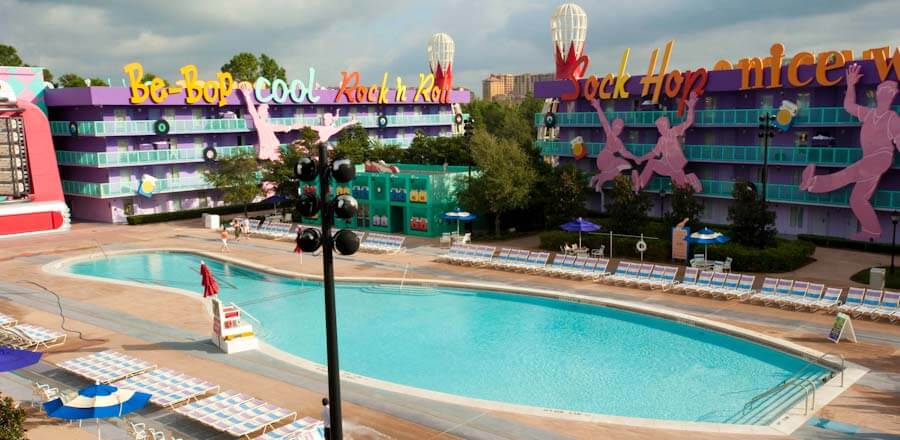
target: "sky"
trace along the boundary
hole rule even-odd
[[[316,67],[318,81],[324,85],[338,85],[343,70],[359,70],[364,84],[377,83],[386,71],[410,84],[418,81],[418,74],[428,71],[426,48],[431,34],[445,32],[455,39],[454,84],[481,92],[481,80],[492,73],[553,72],[554,64],[549,21],[560,1],[532,0],[357,1],[343,0],[119,0],[0,0],[0,43],[15,46],[26,63],[48,67],[57,76],[70,71],[86,77],[112,78],[114,83],[125,77],[121,66],[138,60],[146,69],[172,81],[179,79],[178,69],[185,64],[197,64],[202,78],[210,78],[237,52],[267,53],[287,69],[288,78],[305,79],[308,67]],[[668,40],[675,40],[670,68],[712,67],[716,60],[768,55],[770,44],[782,41],[789,56],[798,51],[852,49],[857,53],[866,48],[900,44],[900,27],[896,23],[900,0],[708,0],[583,0],[579,2],[589,16],[585,52],[591,57],[590,73],[601,75],[615,71],[624,48],[632,48],[628,71],[634,75],[645,73],[652,48],[662,48]]]

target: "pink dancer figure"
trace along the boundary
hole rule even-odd
[[[594,99],[590,103],[596,111],[606,136],[605,146],[598,155],[596,159],[596,165],[599,173],[591,178],[590,185],[598,192],[602,192],[602,186],[607,182],[612,180],[624,171],[632,168],[632,164],[628,160],[638,161],[637,157],[627,150],[619,137],[624,127],[624,120],[617,118],[610,124],[598,100]]]
[[[674,127],[670,127],[670,120],[665,116],[661,116],[656,122],[660,137],[654,149],[637,160],[640,163],[647,162],[640,174],[636,170],[632,171],[632,181],[636,193],[646,186],[655,174],[671,177],[675,186],[691,185],[697,193],[702,192],[702,186],[697,176],[692,173],[686,175],[683,170],[688,162],[683,152],[678,138],[684,135],[694,122],[694,110],[699,97],[693,92],[687,102],[688,112],[686,120],[682,123]]]
[[[258,158],[262,160],[278,160],[280,157],[280,147],[281,143],[275,133],[284,133],[302,128],[303,124],[295,124],[290,126],[273,124],[269,122],[268,104],[261,104],[258,108],[254,106],[251,96],[253,88],[244,82],[240,87],[245,102],[258,136]]]
[[[897,81],[885,81],[879,84],[876,90],[876,108],[870,108],[856,104],[855,86],[862,77],[861,67],[855,63],[848,68],[847,79],[847,90],[844,101],[845,110],[859,119],[862,125],[860,139],[863,157],[858,161],[838,172],[826,175],[815,175],[815,164],[809,164],[803,171],[800,189],[815,193],[827,193],[851,184],[855,184],[850,196],[850,208],[860,222],[861,231],[853,235],[854,239],[863,240],[881,237],[882,229],[877,216],[869,200],[874,193],[882,175],[893,165],[894,148],[900,149],[900,117],[890,108],[898,92]]]

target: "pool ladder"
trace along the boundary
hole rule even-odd
[[[804,409],[804,415],[808,415],[810,409],[815,409],[816,399],[816,388],[815,384],[810,378],[801,376],[811,367],[816,366],[827,357],[832,356],[840,359],[840,388],[844,387],[845,358],[842,354],[834,352],[825,352],[813,361],[808,361],[807,365],[805,366],[791,377],[782,382],[755,396],[745,404],[742,414],[746,415],[749,411],[753,409],[753,404],[767,397],[789,388],[801,388],[805,394]],[[810,403],[810,396],[813,398]]]

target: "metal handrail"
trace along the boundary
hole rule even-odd
[[[841,362],[840,377],[840,387],[843,388],[844,386],[844,379],[845,361],[845,357],[843,354],[835,352],[825,352],[815,360],[818,362],[824,360],[828,356],[834,356],[839,358]]]
[[[753,403],[790,387],[791,386],[798,386],[804,391],[804,415],[808,414],[810,407],[809,395],[812,395],[812,403],[811,408],[815,410],[816,391],[814,383],[810,379],[801,377],[791,377],[771,388],[759,394],[746,403],[741,414],[747,414],[752,408]]]

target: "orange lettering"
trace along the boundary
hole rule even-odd
[[[844,68],[845,62],[844,56],[839,52],[833,51],[826,51],[819,54],[815,75],[817,83],[822,86],[832,86],[840,82],[843,77],[841,76],[834,80],[829,80],[827,76],[827,72],[832,70]]]
[[[353,103],[357,102],[354,93],[359,82],[360,78],[359,72],[355,71],[348,74],[346,71],[342,71],[342,81],[338,92],[335,98],[334,102],[338,102],[342,96],[345,96],[346,100]]]
[[[666,76],[665,83],[664,91],[667,97],[674,98],[678,93],[680,89],[683,84],[684,79],[680,71],[676,69]]]
[[[890,73],[891,67],[893,68],[896,79],[900,79],[900,48],[895,48],[894,54],[889,61],[887,59],[890,53],[890,46],[878,49],[873,49],[871,55],[875,62],[876,67],[881,81],[886,80]]]
[[[768,88],[777,88],[781,87],[781,68],[785,51],[784,45],[780,43],[774,43],[770,49],[770,56],[767,60],[770,70],[770,83]]]
[[[652,102],[657,103],[663,88],[663,83],[664,75],[668,67],[673,42],[669,41],[666,46],[662,61],[657,75],[653,71],[656,64],[658,53],[658,49],[654,49],[651,54],[650,62],[647,73],[641,80],[643,86],[642,91],[642,96],[647,96],[650,92],[650,87],[655,85],[653,93]],[[622,81],[621,77],[618,81]]]
[[[740,68],[742,72],[741,79],[741,86],[739,90],[747,90],[751,88],[760,88],[764,87],[763,65],[763,61],[757,57],[751,58],[744,58],[738,61],[738,68]],[[753,74],[754,83],[753,86],[750,85],[751,73]]]
[[[585,81],[584,90],[584,98],[590,101],[596,98],[600,84],[596,76],[592,75]]]
[[[811,65],[815,63],[814,55],[810,52],[798,52],[791,60],[788,67],[788,83],[794,87],[804,87],[810,84],[813,80],[813,78],[803,81],[799,80],[798,71],[800,65]]]
[[[713,70],[715,71],[728,70],[733,70],[734,68],[731,62],[723,59],[724,60],[718,60],[714,65]]]
[[[607,74],[600,82],[598,94],[601,99],[607,100],[612,98],[613,92],[607,88],[613,84],[614,80],[613,74]]]

